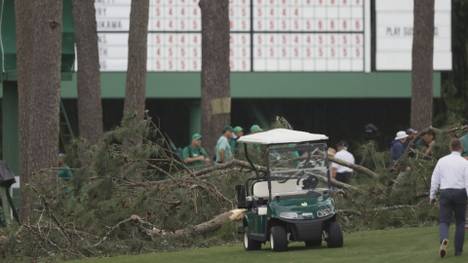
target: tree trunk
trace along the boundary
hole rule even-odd
[[[468,100],[468,27],[466,26],[468,23],[468,2],[464,0],[454,0],[452,6],[453,13],[452,20],[452,42],[453,62],[453,70],[447,73],[451,82],[443,93],[446,98],[446,103],[452,105],[447,105],[446,111],[460,113],[462,118],[463,117],[468,120]]]
[[[16,0],[15,5],[17,32],[17,65],[18,73],[20,146],[22,203],[21,210],[23,218],[28,219],[30,214],[32,198],[27,186],[32,175],[42,169],[51,167],[56,165],[59,137],[59,116],[61,69],[62,32],[62,22],[63,2],[59,0],[44,0],[40,1]]]
[[[200,0],[199,4],[201,9],[202,23],[202,62],[201,85],[202,132],[205,147],[212,155],[217,139],[221,134],[223,127],[230,123],[231,102],[230,93],[230,65],[229,60],[230,48],[229,5],[229,0]]]
[[[130,115],[134,115],[140,120],[144,119],[145,103],[146,75],[147,69],[147,39],[148,31],[149,9],[149,0],[133,0],[131,4],[130,22],[130,26],[128,44],[128,63],[124,111],[124,117]]]
[[[33,39],[32,32],[32,2],[28,0],[15,0],[16,39],[17,61],[16,60],[17,70],[18,105],[19,109],[19,121],[18,125],[19,129],[20,163],[21,183],[25,185],[29,182],[29,178],[31,173],[30,165],[29,142],[30,115],[32,107],[30,107],[31,95],[31,80],[29,72],[31,72],[32,44]],[[20,187],[22,203],[20,207],[20,216],[26,219],[29,217],[31,198],[30,194],[25,187]]]
[[[102,105],[101,102],[100,77],[98,46],[98,40],[94,0],[73,0],[73,14],[78,66],[77,76],[78,104],[78,110],[79,132],[81,137],[92,143],[96,143],[103,132]]]
[[[411,126],[416,129],[423,129],[432,125],[433,105],[433,60],[434,38],[434,14],[435,5],[434,0],[430,0],[422,1],[414,0],[414,29],[413,36],[412,59],[412,89],[411,112]]]
[[[155,228],[146,232],[152,237],[162,237],[160,236],[168,237],[177,238],[193,236],[201,235],[212,232],[219,229],[225,224],[232,221],[239,221],[243,219],[246,211],[245,209],[235,209],[230,211],[219,214],[214,217],[210,220],[197,225],[191,226],[185,228],[172,231],[163,230]],[[132,216],[133,221],[141,222],[141,218],[136,215]]]

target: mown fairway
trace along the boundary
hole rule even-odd
[[[289,252],[274,253],[267,249],[268,243],[262,251],[250,252],[245,252],[240,244],[209,248],[194,249],[181,251],[133,256],[125,256],[109,258],[82,260],[75,263],[153,263],[157,262],[166,263],[193,263],[200,262],[227,263],[231,262],[254,263],[277,263],[314,262],[326,263],[331,262],[335,263],[344,262],[351,263],[376,262],[380,263],[393,262],[425,263],[436,262],[468,262],[468,237],[465,243],[465,253],[462,257],[454,258],[453,253],[453,240],[451,240],[448,256],[442,260],[438,257],[437,250],[437,228],[433,227],[426,228],[412,228],[392,230],[361,232],[345,235],[345,247],[338,249],[329,249],[325,247],[313,249],[305,249],[301,243],[293,244]]]

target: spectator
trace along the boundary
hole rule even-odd
[[[224,163],[233,159],[233,153],[229,141],[232,137],[233,133],[232,134],[233,130],[231,126],[227,126],[223,129],[223,133],[219,139],[218,139],[215,150],[216,156],[216,163]]]
[[[464,133],[465,133],[460,139],[461,142],[463,146],[463,151],[462,156],[466,159],[468,160],[468,122],[466,122],[464,126]]]
[[[412,128],[410,128],[406,130],[407,136],[408,134],[407,142],[409,142],[415,139],[418,133],[418,131]]]
[[[404,153],[406,149],[407,145],[407,140],[409,136],[405,131],[398,131],[394,140],[391,145],[390,153],[392,161],[397,162],[395,161],[399,160]]]
[[[244,135],[243,128],[239,126],[237,126],[233,128],[233,131],[236,137],[236,139],[237,139],[243,136]]]
[[[59,167],[58,171],[57,176],[65,181],[70,181],[73,176],[73,174],[70,168],[65,162],[65,154],[61,153],[58,156],[58,167]]]
[[[328,156],[335,157],[336,153],[336,150],[334,148],[330,147],[327,149],[327,152]]]
[[[206,151],[202,146],[202,138],[201,134],[195,132],[192,136],[192,140],[190,145],[184,148],[182,154],[182,158],[185,164],[191,168],[198,168],[204,166],[204,165],[209,163],[209,159],[208,155]]]
[[[448,237],[450,224],[454,215],[456,224],[455,239],[455,256],[461,256],[463,249],[465,230],[464,231],[467,200],[468,178],[468,162],[460,156],[463,150],[462,142],[458,139],[452,139],[450,146],[451,154],[439,159],[435,167],[432,175],[430,193],[430,203],[434,204],[436,200],[436,193],[440,191],[440,200],[439,204],[440,208],[440,224],[439,228],[440,234],[440,256],[444,257],[447,252]]]
[[[237,148],[237,140],[244,135],[243,130],[243,128],[239,126],[237,126],[233,128],[233,135],[230,141],[231,147],[232,152],[235,153]]]
[[[436,136],[435,131],[431,129],[426,129],[422,134],[420,138],[416,140],[415,145],[416,149],[421,152],[422,152],[425,157],[427,157],[432,156],[432,152],[435,141]]]
[[[374,140],[376,140],[378,136],[378,131],[379,133],[378,127],[372,123],[369,123],[365,125],[364,130],[365,139],[369,141]]]
[[[351,179],[353,171],[351,168],[337,164],[338,163],[333,163],[331,167],[331,172],[332,178],[333,178],[344,183],[349,183]],[[348,151],[348,144],[344,141],[342,141],[337,144],[337,153],[335,154],[335,158],[339,160],[341,160],[351,164],[355,164],[355,159],[353,155]]]
[[[253,125],[252,125],[250,129],[250,133],[252,134],[260,132],[263,132],[263,130],[259,125],[255,124]]]

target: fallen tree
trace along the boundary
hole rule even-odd
[[[328,158],[330,161],[338,164],[352,169],[360,173],[366,174],[367,175],[373,178],[378,178],[379,176],[378,174],[371,170],[363,166],[355,164],[350,163],[334,157],[330,155],[329,154]]]
[[[0,240],[6,243],[0,252],[9,256],[22,255],[35,260],[42,257],[59,256],[63,259],[94,256],[105,256],[126,253],[136,253],[224,243],[238,239],[236,220],[242,217],[245,210],[236,210],[234,187],[254,175],[249,163],[238,160],[196,171],[190,171],[178,160],[165,138],[150,121],[139,126],[121,127],[105,134],[98,144],[91,146],[78,141],[67,150],[67,163],[73,168],[74,178],[70,181],[57,180],[56,170],[42,171],[31,184],[36,190],[36,202],[32,219],[19,228],[0,235]],[[338,163],[370,176],[363,176],[358,185],[349,185],[330,179],[331,186],[345,191],[335,191],[335,199],[341,222],[346,230],[352,230],[407,225],[416,225],[434,219],[432,207],[425,206],[426,202],[419,205],[421,192],[427,191],[427,175],[433,164],[432,160],[416,160],[411,161],[412,170],[403,177],[395,189],[395,176],[381,168],[378,173],[367,171],[364,167],[343,162]],[[124,148],[121,143],[129,133],[134,133],[134,129],[144,129],[142,144]],[[256,164],[256,170],[265,173],[267,168]],[[327,175],[316,175],[321,181],[328,182]]]
[[[220,214],[210,220],[196,225],[173,231],[170,231],[154,228],[148,231],[148,234],[154,237],[159,237],[163,236],[165,237],[170,236],[176,238],[205,234],[216,230],[223,226],[225,223],[233,221],[238,221],[242,220],[246,211],[245,209],[236,209]]]

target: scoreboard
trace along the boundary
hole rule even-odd
[[[411,70],[412,63],[413,25],[413,0],[376,0],[375,4],[376,8],[376,70],[385,71],[406,71]],[[452,44],[451,39],[452,35],[451,20],[451,6],[452,4],[450,0],[435,0],[434,27],[434,54],[433,66],[434,70],[452,70]]]
[[[230,65],[232,71],[246,72],[253,71],[261,72],[266,71],[326,71],[361,72],[370,70],[370,0],[230,0],[229,14],[230,18]],[[201,13],[198,4],[199,0],[150,0],[150,12],[148,42],[148,56],[147,67],[148,71],[167,72],[188,72],[201,70]],[[99,41],[100,63],[102,71],[126,71],[127,65],[129,19],[131,0],[96,0],[95,4]]]

